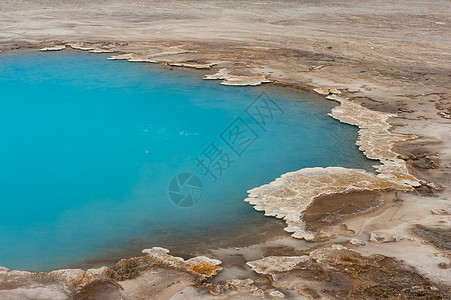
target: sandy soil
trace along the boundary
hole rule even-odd
[[[60,46],[69,43],[79,43],[73,47],[85,50],[114,51],[139,60],[206,69],[205,74],[213,74],[226,67],[233,75],[249,76],[252,84],[261,79],[270,80],[275,84],[309,90],[316,88],[338,89],[341,96],[372,110],[397,114],[389,119],[392,133],[414,135],[416,139],[396,143],[392,148],[409,167],[409,172],[422,183],[411,192],[398,192],[382,200],[366,194],[345,196],[341,194],[332,206],[333,197],[318,199],[310,205],[310,227],[327,228],[329,235],[355,235],[337,241],[365,255],[380,254],[397,259],[383,264],[391,267],[403,264],[421,277],[394,275],[400,278],[416,278],[418,284],[429,289],[403,295],[412,298],[426,297],[445,298],[442,287],[436,288],[428,281],[450,286],[450,237],[451,220],[447,212],[451,212],[451,66],[451,2],[447,1],[235,1],[78,1],[2,0],[0,4],[0,48],[2,52]],[[258,276],[245,266],[245,262],[261,259],[269,255],[304,255],[309,248],[321,246],[290,238],[291,242],[281,242],[279,247],[272,242],[257,245],[258,251],[253,248],[228,248],[212,250],[207,255],[224,260],[224,275],[218,274],[220,280],[252,278],[257,282]],[[259,297],[261,288],[265,297],[277,297],[269,294],[280,278],[273,276],[268,286],[257,287],[257,283],[235,282],[233,288],[238,294],[227,294],[227,289],[214,283],[196,290],[188,278],[180,289],[175,285],[165,290],[165,298],[190,298],[222,293],[229,297],[248,295]],[[313,297],[318,285],[308,285],[297,268],[295,273],[287,275],[291,281],[303,280],[280,290],[288,297],[302,297],[299,293]],[[333,224],[321,223],[325,216],[334,216]],[[330,292],[326,297],[339,297],[343,292]],[[229,259],[234,250],[241,253],[237,259]],[[379,297],[397,296],[395,288],[391,294]],[[371,281],[375,287],[384,283]]]

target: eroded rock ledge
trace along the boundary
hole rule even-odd
[[[333,108],[330,116],[348,124],[359,126],[359,137],[356,143],[361,151],[369,158],[379,160],[382,164],[376,167],[377,175],[363,170],[337,167],[319,168],[309,168],[285,174],[271,183],[248,191],[249,197],[244,200],[253,205],[256,210],[264,211],[266,215],[284,219],[287,224],[286,231],[292,233],[293,237],[312,241],[316,240],[320,233],[306,230],[305,224],[303,220],[303,213],[316,197],[354,191],[371,191],[395,189],[405,191],[413,190],[413,187],[420,185],[420,181],[410,174],[405,161],[399,158],[399,154],[393,151],[392,147],[395,143],[415,138],[415,136],[391,133],[388,119],[395,115],[370,110],[336,94],[342,93],[338,91],[331,95],[329,90],[322,89],[317,93],[328,94],[327,99],[339,102],[340,106]]]
[[[450,289],[443,286],[434,284],[392,258],[381,255],[364,256],[357,251],[348,249],[340,245],[332,245],[312,251],[309,255],[297,256],[272,256],[246,263],[256,272],[270,277],[274,287],[298,290],[299,293],[312,299],[329,299],[333,298],[344,299],[446,299]]]
[[[148,293],[147,298],[155,296],[155,292],[159,292],[155,286],[161,285],[160,292],[169,287],[168,284],[175,279],[179,286],[189,286],[200,280],[213,276],[220,270],[221,261],[201,256],[185,260],[179,257],[175,257],[169,254],[169,250],[163,248],[156,247],[142,251],[147,255],[126,259],[122,259],[112,268],[104,267],[86,270],[78,269],[67,269],[43,272],[11,271],[0,266],[0,299],[49,299],[56,300],[71,299],[86,296],[98,285],[114,287],[111,293],[126,299],[132,299],[135,294],[141,298]],[[153,286],[153,294],[149,294],[148,286]]]
[[[419,180],[410,174],[405,161],[399,158],[399,154],[392,149],[394,144],[405,141],[415,139],[414,135],[397,134],[390,131],[390,125],[388,120],[397,115],[370,110],[343,97],[333,94],[325,98],[339,102],[340,106],[333,108],[330,116],[344,123],[354,125],[359,127],[359,137],[356,143],[360,149],[368,158],[378,160],[383,164],[376,167],[379,176],[407,186],[420,186]]]
[[[64,45],[60,46],[48,47],[39,49],[39,51],[44,51],[42,52],[49,51],[60,51],[65,49],[66,47],[67,46]]]
[[[227,85],[245,86],[247,85],[252,86],[259,85],[263,83],[268,83],[273,81],[266,79],[266,76],[248,76],[232,75],[230,70],[226,68],[221,68],[217,73],[210,75],[205,75],[203,79],[207,79],[213,80],[220,79],[224,80],[220,84]]]
[[[165,64],[174,67],[180,67],[196,69],[210,69],[218,63],[216,62],[198,62],[195,58],[193,61],[191,55],[196,54],[196,51],[183,49],[183,45],[165,47],[158,47],[154,48],[150,47],[144,51],[142,49],[124,53],[121,45],[105,43],[87,43],[79,42],[75,43],[67,42],[60,42],[62,43],[51,47],[40,48],[40,51],[58,51],[66,49],[66,47],[77,50],[86,51],[93,53],[108,53],[117,52],[120,54],[109,57],[110,60],[126,60],[132,62],[143,62]],[[262,75],[252,75],[248,76],[231,74],[232,71],[226,68],[221,68],[215,74],[205,75],[204,79],[222,80],[221,84],[225,85],[242,86],[254,86],[266,83],[273,82]]]

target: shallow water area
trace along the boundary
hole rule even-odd
[[[357,128],[341,123],[326,115],[335,104],[315,95],[291,91],[285,92],[272,86],[240,87],[222,86],[219,82],[202,80],[201,73],[172,70],[153,64],[106,60],[109,55],[72,52],[0,54],[0,265],[13,269],[34,270],[48,270],[83,261],[114,250],[137,240],[142,247],[160,246],[157,241],[174,237],[173,245],[179,235],[203,236],[256,224],[265,217],[243,201],[247,190],[269,182],[287,172],[307,167],[341,166],[371,170],[375,162],[367,159],[356,147]],[[182,184],[188,178],[198,178],[190,185]],[[173,183],[178,180],[180,191]]]

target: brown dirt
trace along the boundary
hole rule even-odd
[[[416,224],[416,226],[412,228],[412,231],[437,247],[442,249],[451,250],[451,229],[446,229],[448,230],[437,228],[432,228],[425,226]]]
[[[343,221],[372,212],[384,204],[382,197],[382,191],[378,192],[358,191],[356,192],[350,192],[319,197],[315,199],[304,212],[303,220],[305,221],[307,230],[318,232],[323,231],[334,232],[324,236],[324,238],[330,237],[331,234],[334,236],[341,235],[352,235],[355,233],[349,230],[343,225]]]
[[[342,250],[333,252],[332,258],[312,259],[299,263],[292,271],[273,274],[273,278],[276,286],[282,286],[294,284],[300,288],[302,293],[316,299],[320,299],[327,295],[337,299],[450,299],[450,291],[447,287],[433,283],[416,273],[413,269],[406,267],[396,260],[381,255],[363,256],[353,251]]]

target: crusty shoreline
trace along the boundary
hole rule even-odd
[[[98,27],[79,23],[80,31],[60,30],[54,24],[38,18],[34,11],[29,14],[30,18],[14,21],[23,25],[16,30],[7,23],[0,41],[0,50],[4,51],[14,48],[54,48],[70,43],[81,50],[96,52],[112,51],[122,54],[134,54],[135,60],[159,62],[172,67],[186,67],[207,70],[205,74],[214,74],[234,84],[243,80],[249,84],[268,81],[283,85],[311,90],[316,89],[349,102],[349,105],[394,116],[387,120],[396,143],[388,147],[394,154],[380,153],[373,157],[379,159],[385,155],[401,160],[405,167],[387,162],[379,172],[394,175],[395,179],[421,183],[413,192],[398,192],[384,200],[384,209],[343,219],[341,228],[353,233],[354,238],[342,240],[349,248],[367,256],[378,255],[393,257],[398,268],[411,266],[426,279],[449,285],[450,251],[437,245],[446,244],[451,221],[449,217],[451,193],[451,106],[449,77],[450,69],[450,42],[442,38],[450,33],[449,2],[386,2],[378,8],[359,0],[340,5],[325,3],[311,4],[274,1],[268,7],[232,1],[230,19],[225,20],[213,10],[206,10],[201,18],[191,18],[195,11],[166,4],[150,4],[180,17],[188,14],[179,30],[171,31],[177,20],[170,17],[153,24],[143,23],[122,19],[122,14],[146,12],[121,3],[121,10],[116,10],[118,21],[103,27],[105,20],[90,18]],[[311,284],[308,274],[319,268],[337,267],[333,261],[319,259],[315,253],[302,253],[303,241],[292,240],[289,246],[282,244],[279,248],[264,252],[259,258],[270,257],[264,254],[295,257],[296,266],[288,259],[288,264],[270,272],[271,285],[287,296],[301,295],[313,297],[319,292],[322,297],[338,297],[337,287]],[[270,296],[270,289],[261,287],[256,283],[237,281],[228,285],[206,285],[195,291],[189,284],[183,287],[174,285],[165,289],[167,298],[180,296],[179,291],[191,292],[198,298],[206,293],[230,295],[231,289],[249,297]],[[440,300],[447,297],[442,287],[430,286],[413,274],[404,282],[401,274],[392,275],[399,279],[394,290],[384,287],[384,282],[371,282],[372,286],[385,291],[387,296],[400,296],[399,291],[406,291],[403,297],[418,298],[429,296]],[[336,246],[333,251],[344,261],[362,261],[361,255]],[[372,272],[379,272],[384,265],[393,266],[391,262],[379,264],[378,259],[362,258]],[[52,7],[45,13],[57,21],[63,12]],[[195,32],[199,21],[204,22],[203,32],[195,37],[189,32]],[[338,263],[338,274],[346,274],[349,264]],[[246,249],[240,249],[246,262],[258,261],[257,257],[250,259]],[[335,116],[347,121],[339,106],[335,111]],[[353,283],[362,288],[370,282],[361,279]],[[290,278],[291,288],[280,282],[278,278]],[[249,17],[254,10],[260,17],[240,18],[243,11]],[[14,16],[7,4],[2,3],[5,13]],[[377,291],[353,292],[380,296]],[[124,23],[128,25],[127,36],[120,29]],[[212,251],[213,257],[230,250]],[[160,23],[166,25],[169,30],[161,32]],[[366,151],[374,149],[374,144],[368,143]],[[363,144],[372,138],[362,135]],[[54,28],[45,33],[41,28]],[[147,274],[138,272],[138,278]],[[189,3],[187,7],[201,5]],[[280,8],[292,10],[292,14]],[[5,14],[5,22],[11,18]],[[382,144],[390,141],[379,140]],[[90,5],[98,5],[94,0]],[[72,7],[66,6],[68,13]],[[89,6],[85,12],[89,16]],[[331,275],[327,271],[324,278]]]

